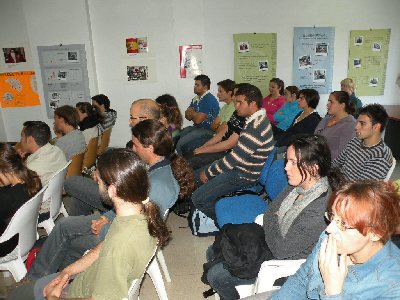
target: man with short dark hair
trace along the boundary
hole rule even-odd
[[[103,117],[101,124],[102,128],[103,131],[115,125],[115,124],[117,117],[117,112],[114,110],[110,108],[110,101],[108,97],[103,94],[99,94],[92,97],[92,105],[98,107],[100,112],[102,113]]]
[[[192,200],[195,207],[211,218],[215,220],[215,204],[220,197],[245,187],[255,184],[258,179],[266,159],[273,148],[274,144],[271,126],[262,107],[262,95],[259,89],[251,84],[240,86],[235,95],[235,106],[238,115],[246,118],[246,124],[244,128],[241,132],[236,146],[222,158],[216,161],[210,165],[195,172],[195,176],[199,184],[203,184],[192,194]]]
[[[64,154],[62,150],[56,146],[50,144],[49,142],[51,135],[49,126],[45,123],[41,121],[27,121],[23,123],[23,128],[21,132],[21,138],[20,142],[21,148],[21,155],[30,154],[27,159],[26,162],[28,168],[36,172],[39,176],[41,180],[42,186],[45,186],[54,175],[65,166],[67,162]],[[40,213],[48,212],[50,208],[50,201],[42,203]]]
[[[176,150],[178,154],[184,154],[191,151],[200,145],[192,142],[197,139],[203,137],[204,135],[208,136],[212,131],[210,127],[219,112],[219,105],[217,99],[209,92],[211,83],[209,77],[206,75],[199,75],[194,78],[195,82],[194,87],[194,92],[196,95],[191,101],[190,105],[185,112],[185,118],[190,121],[195,125],[184,128],[179,135],[179,139],[176,145]]]
[[[65,105],[57,108],[54,112],[54,129],[56,133],[61,135],[56,141],[55,145],[59,147],[64,152],[67,159],[70,160],[73,155],[84,152],[86,147],[85,139],[83,134],[79,129],[78,131],[79,116],[75,108],[69,105]]]
[[[332,163],[332,167],[336,167],[340,169],[345,178],[350,181],[363,180],[384,180],[386,177],[393,162],[393,158],[391,150],[384,142],[381,136],[388,120],[388,114],[382,105],[378,104],[371,104],[363,107],[360,111],[355,129],[356,133],[356,137],[349,141],[346,147]]]

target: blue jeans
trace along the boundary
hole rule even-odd
[[[91,233],[91,221],[99,218],[100,214],[93,214],[89,216],[73,216],[61,219],[55,226],[42,247],[26,276],[30,279],[35,280],[47,275],[54,273],[64,268],[79,259],[88,250],[94,247],[101,241],[99,237]]]
[[[214,134],[212,130],[199,127],[195,126],[190,126],[185,128],[180,132],[179,139],[176,145],[176,150],[178,154],[182,155],[192,151],[196,148],[204,144],[207,140],[211,138]]]
[[[223,266],[223,262],[217,264],[210,268],[207,274],[207,279],[210,285],[219,295],[221,300],[226,300],[239,299],[240,297],[235,287],[235,286],[242,285],[253,284],[256,278],[250,279],[242,279],[234,276],[227,270]],[[207,250],[206,255],[207,261],[210,261],[214,259],[214,252],[211,245]]]
[[[99,191],[98,184],[92,179],[80,176],[74,176],[67,178],[64,184],[64,189],[71,197],[64,202],[67,211],[70,216],[76,216],[87,215],[91,214],[94,209],[96,209],[102,212],[108,211],[111,208],[104,205],[101,200]]]
[[[212,178],[210,178],[208,182],[204,184],[200,181],[200,173],[204,170],[210,166],[206,166],[199,169],[194,172],[195,179],[197,188],[192,195],[192,201],[195,207],[201,211],[206,215],[216,221],[215,208],[215,204],[219,198],[237,190],[254,185],[255,183],[254,181],[250,181],[242,178],[243,176],[242,172],[235,169],[229,171],[218,175]]]

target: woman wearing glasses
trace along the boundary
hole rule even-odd
[[[390,240],[391,235],[396,231],[400,217],[400,197],[393,183],[379,182],[360,182],[346,185],[331,196],[328,205],[329,210],[326,215],[330,223],[311,254],[295,275],[291,276],[278,292],[272,294],[272,299],[400,299],[400,250]]]

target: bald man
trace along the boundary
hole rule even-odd
[[[98,185],[94,180],[80,176],[73,176],[66,179],[64,187],[66,192],[70,196],[69,200],[68,197],[64,203],[69,215],[75,216],[82,215],[90,215],[95,208],[101,212],[109,211],[110,207],[106,207],[102,202],[98,190]],[[160,109],[158,104],[152,99],[140,99],[133,102],[130,109],[130,115],[129,124],[132,128],[135,124],[146,119],[160,119]],[[132,148],[131,141],[127,145],[128,148]]]

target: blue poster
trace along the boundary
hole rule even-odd
[[[294,27],[293,76],[293,83],[300,89],[310,88],[316,90],[321,94],[329,94],[332,90],[333,63],[334,55],[334,37],[335,31],[334,27],[321,27],[317,28],[311,27]]]

